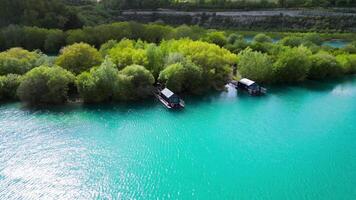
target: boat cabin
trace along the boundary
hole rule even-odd
[[[179,108],[183,108],[185,107],[184,102],[180,97],[167,88],[162,89],[164,90],[159,90],[157,95],[156,96],[166,107],[170,109]]]
[[[162,90],[161,93],[161,97],[169,103],[172,104],[179,104],[180,100],[179,96],[175,94],[170,90],[167,88],[166,88]]]
[[[244,78],[237,82],[237,88],[240,89],[246,90],[250,95],[261,95],[266,93],[266,89],[262,87],[261,87],[255,82],[249,79],[245,78]]]

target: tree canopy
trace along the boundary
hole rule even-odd
[[[39,104],[60,104],[66,102],[68,98],[69,85],[74,83],[75,77],[69,72],[57,66],[51,67],[45,66],[41,66],[35,68],[28,72],[24,75],[18,88],[17,93],[21,101],[25,102],[30,105]]]
[[[77,43],[66,47],[61,50],[61,52],[60,56],[56,59],[56,64],[70,71],[75,74],[79,74],[82,72],[86,71],[95,66],[101,65],[100,64],[102,60],[102,59],[101,55],[98,50],[91,46],[87,44],[83,43]]]

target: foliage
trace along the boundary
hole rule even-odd
[[[42,104],[60,104],[66,102],[68,98],[69,85],[73,83],[75,78],[71,73],[57,66],[51,67],[45,66],[41,66],[33,69],[25,74],[22,79],[17,91],[17,95],[19,96],[20,100],[31,105]]]
[[[221,47],[227,44],[227,39],[224,32],[218,31],[215,31],[207,33],[205,37],[203,38],[203,42],[204,41],[215,44]]]
[[[304,43],[304,39],[302,37],[296,36],[288,36],[286,37],[285,37],[281,40],[280,41],[281,44],[285,46],[293,47],[297,47],[303,44]]]
[[[9,74],[5,76],[0,76],[0,101],[9,100],[14,100],[17,98],[16,93],[16,91],[20,83],[20,76],[18,75],[13,74]]]
[[[154,76],[154,77],[158,77],[159,74],[162,69],[163,69],[164,65],[164,58],[163,53],[160,48],[156,45],[155,44],[151,44],[147,46],[146,53],[148,61],[147,67],[148,71],[149,69]]]
[[[225,47],[225,48],[234,53],[237,54],[241,51],[247,48],[249,45],[246,40],[242,38],[243,39],[238,39],[232,44],[227,44]]]
[[[167,66],[160,74],[158,80],[171,90],[177,93],[185,92],[190,93],[199,93],[199,89],[203,83],[202,74],[203,71],[201,67],[199,67],[190,61],[186,61],[184,62],[180,62]]]
[[[351,74],[356,73],[356,55],[354,54],[341,54],[337,56],[336,57],[337,61],[339,62],[342,68],[344,73],[349,74]]]
[[[10,24],[19,24],[24,25],[37,26],[49,28],[57,28],[66,29],[83,26],[74,10],[64,4],[63,1],[53,0],[6,0],[4,1],[0,1],[0,27],[9,25]]]
[[[320,36],[320,34],[316,33],[309,33],[304,36],[304,40],[307,41],[312,42],[314,44],[319,46],[322,45],[322,41],[323,42]]]
[[[327,77],[332,77],[339,76],[342,72],[342,70],[339,64],[334,56],[326,52],[320,52],[311,56],[311,67],[308,76],[308,78],[313,79],[323,79]]]
[[[262,33],[259,33],[261,34],[257,34],[253,39],[253,42],[264,43],[270,43],[272,42],[272,38]]]
[[[12,48],[7,51],[0,53],[0,75],[15,74],[20,74],[20,75],[25,73],[31,69],[37,66],[38,62],[38,58],[39,59],[41,55],[36,52],[30,52],[21,48]]]
[[[266,54],[259,52],[253,51],[249,48],[247,48],[239,54],[238,66],[238,70],[241,76],[244,77],[251,79],[258,82],[273,82],[274,80],[273,66],[273,62],[270,56]]]
[[[237,41],[240,40],[244,40],[244,37],[241,35],[235,34],[237,33],[233,33],[229,35],[227,39],[227,43],[229,44],[233,44]]]
[[[83,43],[78,43],[68,46],[61,50],[61,55],[57,58],[56,63],[56,64],[70,71],[75,74],[79,74],[82,72],[89,70],[91,68],[100,64],[102,60],[102,58],[99,52],[93,47],[87,44]]]
[[[59,49],[61,49],[65,44],[65,37],[66,39],[65,33],[61,30],[52,29],[50,30],[49,30],[48,34],[44,42],[44,45],[43,50],[48,53],[53,54],[54,54],[58,53]],[[38,48],[41,49],[43,48]]]
[[[152,74],[146,69],[142,66],[138,65],[131,65],[124,68],[124,69],[119,72],[119,84],[117,90],[116,97],[114,97],[118,100],[128,101],[129,100],[136,100],[143,99],[152,94],[153,86],[152,86],[155,81],[155,80]]]
[[[141,48],[136,48],[136,44],[138,44],[134,41],[130,40],[125,39],[127,40],[123,40],[116,45],[115,46],[115,47],[109,50],[108,54],[115,64],[117,65],[118,69],[122,69],[127,66],[135,64],[139,65],[146,66],[150,63],[149,62],[145,49]]]
[[[207,89],[213,88],[218,89],[224,88],[225,84],[231,79],[231,66],[236,64],[237,58],[238,57],[227,50],[219,47],[219,46],[205,42],[199,41],[194,41],[187,39],[180,40],[175,40],[165,41],[161,43],[161,47],[166,56],[170,53],[181,53],[185,57],[191,60],[193,63],[202,68],[203,72],[202,76],[205,81],[204,87]]]
[[[309,57],[310,57],[312,53],[305,47],[301,46],[299,47],[289,48],[284,51],[280,52],[275,63],[274,64],[274,72],[276,76],[276,80],[280,82],[295,82],[302,81],[306,78],[310,68],[311,62]]]
[[[93,68],[88,72],[84,72],[77,76],[76,83],[77,87],[80,97],[85,101],[83,102],[91,103],[109,101],[113,99],[118,83],[118,71],[115,65],[108,58],[98,67]]]

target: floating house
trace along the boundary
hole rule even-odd
[[[157,93],[156,91],[155,95],[157,98],[166,108],[171,109],[177,109],[184,108],[185,106],[184,101],[177,95],[167,88],[162,89],[164,90],[158,89],[157,88]]]
[[[244,78],[239,81],[234,83],[233,83],[237,89],[245,90],[246,91],[251,95],[262,95],[266,94],[267,90],[267,89],[260,86],[255,82],[249,79],[245,78]]]

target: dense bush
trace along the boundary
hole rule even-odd
[[[118,71],[115,65],[109,59],[105,59],[101,66],[93,68],[88,72],[84,72],[77,76],[76,82],[77,87],[80,97],[85,101],[83,102],[91,103],[109,101],[113,99],[115,95],[119,83],[118,76]]]
[[[200,89],[202,84],[204,84],[202,78],[202,73],[203,71],[201,67],[199,67],[190,61],[188,60],[189,61],[180,62],[173,64],[172,64],[168,66],[161,72],[158,80],[171,90],[177,93],[185,92],[190,93],[200,93],[199,88]]]
[[[169,55],[171,53],[180,53],[184,56],[190,59],[193,63],[202,68],[203,72],[202,78],[205,80],[204,88],[207,89],[213,88],[218,89],[224,88],[225,84],[231,79],[232,66],[237,63],[237,56],[233,54],[227,50],[219,47],[219,46],[205,42],[199,41],[194,41],[186,39],[181,40],[174,40],[166,41],[161,43],[161,47],[165,55]]]
[[[296,36],[287,36],[280,40],[280,43],[285,46],[293,47],[297,47],[303,44],[305,41],[302,37]]]
[[[356,55],[354,54],[341,54],[337,56],[336,57],[337,61],[339,62],[342,68],[344,73],[349,74],[351,74],[356,73]]]
[[[131,40],[123,40],[120,42],[111,49],[108,52],[108,54],[115,64],[117,65],[118,69],[122,69],[127,66],[130,65],[136,64],[138,65],[147,66],[149,61],[146,52],[146,50],[136,42]]]
[[[7,51],[0,53],[0,75],[15,74],[23,74],[40,64],[38,61],[41,56],[39,53],[35,52],[30,52],[21,48],[12,48]]]
[[[155,81],[155,80],[152,74],[146,69],[142,66],[138,65],[131,65],[124,68],[124,69],[119,72],[119,82],[116,97],[116,99],[125,101],[132,100],[136,100],[143,99],[151,95],[153,90],[153,85]]]
[[[68,98],[69,85],[73,83],[75,78],[71,73],[57,66],[51,67],[45,66],[41,66],[35,68],[28,72],[24,75],[18,88],[17,93],[21,101],[31,105],[42,104],[60,104],[66,102]]]
[[[203,38],[203,42],[204,41],[215,44],[221,47],[227,44],[227,39],[224,32],[218,31],[215,31],[207,33],[205,37]]]
[[[320,52],[311,56],[311,67],[308,76],[308,78],[313,79],[322,79],[328,77],[333,77],[338,76],[342,73],[342,69],[334,56],[326,52]]]
[[[244,77],[254,80],[258,82],[273,82],[274,80],[273,66],[273,62],[270,56],[266,54],[259,52],[253,51],[249,48],[240,53],[239,56],[238,66],[238,70],[241,76]]]
[[[0,101],[9,100],[14,100],[17,98],[16,93],[16,91],[20,83],[20,76],[18,75],[13,74],[9,74],[5,76],[0,76]]]
[[[261,33],[259,34],[258,34],[253,38],[253,42],[264,43],[271,43],[273,41],[272,38],[262,33]]]
[[[274,72],[276,76],[276,80],[280,82],[294,82],[303,81],[307,76],[311,63],[310,58],[311,54],[312,54],[310,50],[305,47],[301,46],[300,47],[290,48],[286,49],[279,54],[275,63],[274,64]]]
[[[56,64],[70,71],[75,74],[79,74],[82,72],[86,71],[95,66],[101,65],[100,64],[102,60],[101,54],[98,51],[98,50],[91,46],[87,44],[83,43],[79,43],[68,46],[61,50],[61,52],[60,56],[56,59]]]

